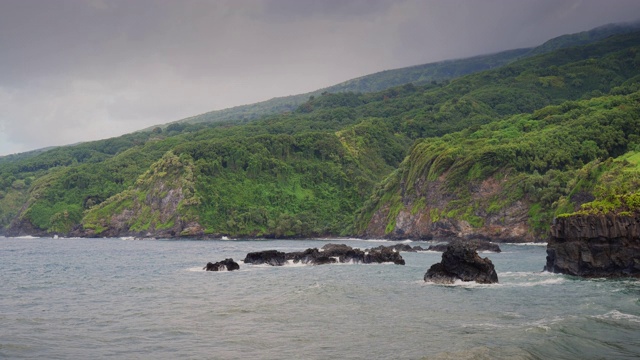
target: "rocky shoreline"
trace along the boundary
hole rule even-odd
[[[575,215],[556,219],[551,227],[550,236],[547,247],[547,254],[545,270],[552,272],[591,278],[598,277],[640,277],[640,218],[639,214],[625,215],[606,214],[608,215]]]

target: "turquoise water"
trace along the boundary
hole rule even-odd
[[[70,359],[74,358],[153,359],[384,359],[565,359],[640,358],[640,280],[586,280],[542,272],[545,258],[545,246],[501,245],[503,253],[483,253],[494,262],[501,283],[496,285],[457,284],[450,286],[426,284],[421,280],[429,266],[440,260],[440,252],[402,253],[407,265],[352,264],[272,267],[240,264],[241,271],[214,273],[200,270],[207,263],[230,257],[239,262],[247,252],[270,249],[297,251],[331,242],[364,248],[393,243],[382,241],[344,240],[295,240],[245,241],[0,238],[0,358]],[[424,247],[430,243],[413,242]]]

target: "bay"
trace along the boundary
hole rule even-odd
[[[440,260],[440,252],[402,253],[407,265],[378,264],[294,265],[279,267],[246,265],[240,262],[248,252],[263,250],[298,251],[331,243],[343,243],[364,249],[395,242],[350,239],[302,240],[167,240],[0,238],[0,358],[36,358],[59,359],[82,358],[153,359],[198,358],[221,359],[324,359],[328,358],[359,359],[395,358],[400,359],[557,359],[640,358],[640,281],[632,280],[583,279],[541,272],[546,257],[545,246],[502,244],[503,253],[482,253],[494,262],[500,283],[492,285],[458,283],[451,286],[427,284],[422,279],[428,267]],[[204,272],[203,265],[231,257],[240,263],[241,270],[232,272]],[[410,245],[428,246],[431,242],[414,242]]]

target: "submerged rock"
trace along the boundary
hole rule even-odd
[[[586,277],[640,277],[640,215],[634,214],[627,216],[610,214],[606,215],[577,215],[556,219],[551,227],[551,234],[548,242],[546,263],[544,270],[553,272]]]
[[[206,265],[203,269],[203,270],[210,271],[228,271],[239,270],[240,268],[238,263],[234,262],[232,258],[228,258],[224,260],[219,262],[214,263],[208,262]]]
[[[485,241],[470,240],[465,242],[469,244],[476,247],[476,251],[489,251],[498,253],[502,252],[498,244],[493,243]],[[442,252],[446,251],[449,245],[447,242],[443,244],[438,244],[429,246],[427,250],[432,251],[437,251]]]
[[[413,247],[407,244],[394,244],[396,245],[385,246],[381,245],[377,247],[372,249],[372,250],[377,249],[382,249],[387,248],[400,252],[415,252],[427,250],[419,246],[415,246]]]
[[[473,281],[484,284],[497,283],[498,279],[494,266],[489,258],[481,258],[477,253],[474,243],[466,243],[459,241],[454,241],[448,245],[446,250],[442,256],[442,261],[431,266],[424,277],[424,281],[446,284],[454,283],[457,279],[464,281]]]

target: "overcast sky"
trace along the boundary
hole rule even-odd
[[[233,0],[0,0],[0,155],[115,136],[205,112],[314,90],[360,76],[388,69],[537,45],[555,36],[587,30],[608,23],[638,20],[640,1],[634,0]]]

